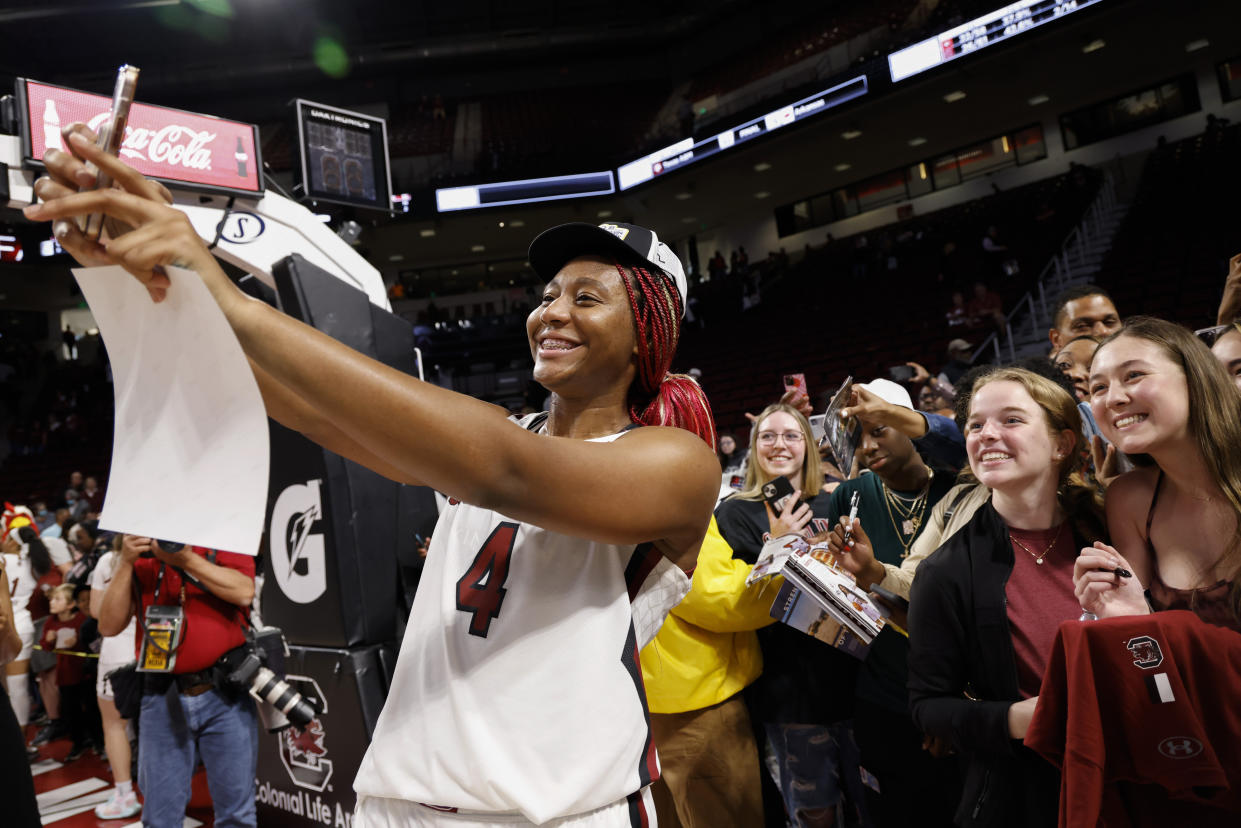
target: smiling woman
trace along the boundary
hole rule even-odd
[[[354,825],[430,825],[457,819],[443,812],[471,811],[470,823],[630,825],[650,811],[649,785],[658,772],[637,654],[686,591],[719,486],[713,426],[705,397],[691,378],[668,375],[685,305],[686,281],[680,262],[652,231],[632,225],[561,225],[535,239],[529,261],[550,285],[527,323],[537,378],[553,392],[550,414],[516,422],[494,406],[427,384],[375,362],[245,294],[231,282],[163,188],[98,150],[84,127],[74,124],[63,135],[70,152],[49,150],[28,218],[54,221],[57,238],[84,265],[122,265],[160,302],[171,288],[163,267],[186,267],[202,278],[248,356],[270,416],[331,450],[400,482],[428,484],[451,497],[433,537],[387,700],[354,786],[359,795]],[[68,218],[100,211],[134,229],[102,243],[88,242]],[[95,179],[84,160],[111,174],[120,189],[77,192]]]
[[[750,689],[751,714],[774,757],[785,808],[795,825],[816,824],[829,817],[848,789],[852,806],[862,799],[856,749],[847,721],[851,714],[859,661],[789,626],[777,623],[759,631],[764,671]],[[725,500],[715,509],[718,526],[734,557],[753,565],[766,538],[798,532],[808,537],[831,528],[831,496],[822,491],[822,470],[809,422],[797,409],[779,402],[764,409],[756,419],[750,435],[750,458],[743,490]],[[763,501],[763,485],[780,476],[788,479],[798,495],[776,512]]]
[[[1141,590],[1148,587],[1153,609],[1190,609],[1209,622],[1241,631],[1241,399],[1223,365],[1199,339],[1177,324],[1150,318],[1136,318],[1121,332],[1104,341],[1095,356],[1090,375],[1091,405],[1101,430],[1118,447],[1143,467],[1117,479],[1107,493],[1107,518],[1114,545],[1083,551],[1076,584],[1084,606],[1102,617],[1149,612]],[[1100,571],[1117,567],[1131,569],[1137,577],[1120,583]]]
[[[1041,682],[1059,624],[1081,614],[1073,590],[1073,564],[1081,545],[1102,538],[1101,514],[1095,494],[1078,479],[1080,419],[1074,399],[1056,383],[1024,369],[1001,369],[981,377],[974,385],[966,427],[966,447],[973,475],[993,493],[966,525],[920,565],[912,584],[910,613],[909,697],[914,720],[927,735],[949,744],[967,758],[965,785],[955,822],[977,826],[1042,826],[1056,823],[1060,779],[1054,767],[1012,739],[1022,739],[1035,709]]]

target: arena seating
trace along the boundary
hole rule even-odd
[[[714,94],[723,94],[830,48],[878,26],[888,26],[894,29],[908,16],[915,4],[909,0],[876,0],[867,3],[851,4],[852,8],[842,9],[839,2],[809,20],[792,24],[764,38],[763,45],[738,57],[733,54],[700,73],[691,86],[688,96],[691,101],[697,101]]]
[[[483,174],[498,170],[506,179],[603,169],[631,152],[646,131],[668,92],[665,83],[637,83],[593,87],[587,90],[579,87],[497,95],[482,99],[482,151],[477,168]]]
[[[1241,230],[1236,223],[1236,182],[1241,179],[1241,125],[1218,126],[1196,136],[1155,148],[1147,160],[1143,176],[1129,213],[1096,280],[1111,292],[1119,308],[1127,315],[1142,313],[1157,315],[1196,328],[1213,324],[1229,257],[1241,251]]]
[[[700,368],[720,428],[743,429],[745,411],[756,413],[780,393],[782,373],[803,372],[816,402],[851,373],[859,380],[887,376],[887,368],[914,359],[935,373],[942,365],[948,340],[961,334],[947,327],[944,319],[953,280],[941,281],[943,243],[954,241],[965,257],[958,265],[956,280],[964,286],[981,277],[1009,303],[1021,295],[1089,204],[1100,182],[1097,174],[1078,171],[916,218],[868,234],[867,246],[859,248],[856,237],[843,238],[811,251],[783,277],[764,287],[761,305],[742,314],[705,308],[705,330],[690,329],[685,332],[674,369]],[[1021,274],[1002,282],[987,278],[981,256],[981,238],[991,224],[998,225],[1013,241],[1013,252],[1021,265]],[[888,256],[894,257],[896,268],[888,269]],[[741,329],[762,334],[738,336]]]

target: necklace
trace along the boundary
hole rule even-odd
[[[1021,541],[1010,533],[1010,536],[1015,543],[1030,554],[1038,565],[1042,565],[1045,558],[1055,546],[1060,535],[1058,530],[1056,535],[1041,554],[1036,555],[1034,551],[1032,550]]]
[[[917,495],[909,501],[891,491],[884,482],[880,480],[888,515],[894,530],[903,548],[901,559],[907,558],[911,547],[924,521],[929,491],[934,473],[928,466],[928,478],[926,483]]]

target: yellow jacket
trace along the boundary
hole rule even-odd
[[[753,567],[733,557],[733,550],[721,536],[713,516],[697,560],[690,591],[671,612],[654,639],[639,654],[651,713],[677,713],[704,708],[730,698],[756,679],[762,671],[762,658],[755,630],[775,622],[768,612],[783,580],[779,576],[745,587],[745,580]]]

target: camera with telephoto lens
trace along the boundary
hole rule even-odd
[[[171,554],[180,551],[185,545],[184,543],[176,542],[160,539],[151,539],[163,552]],[[155,556],[153,551],[147,551],[140,553],[139,558],[153,559]]]
[[[245,690],[256,700],[259,716],[268,732],[276,733],[292,725],[304,727],[317,717],[319,711],[314,705],[283,679],[286,645],[281,631],[275,626],[253,631],[246,643],[226,653],[217,664],[225,684]]]

